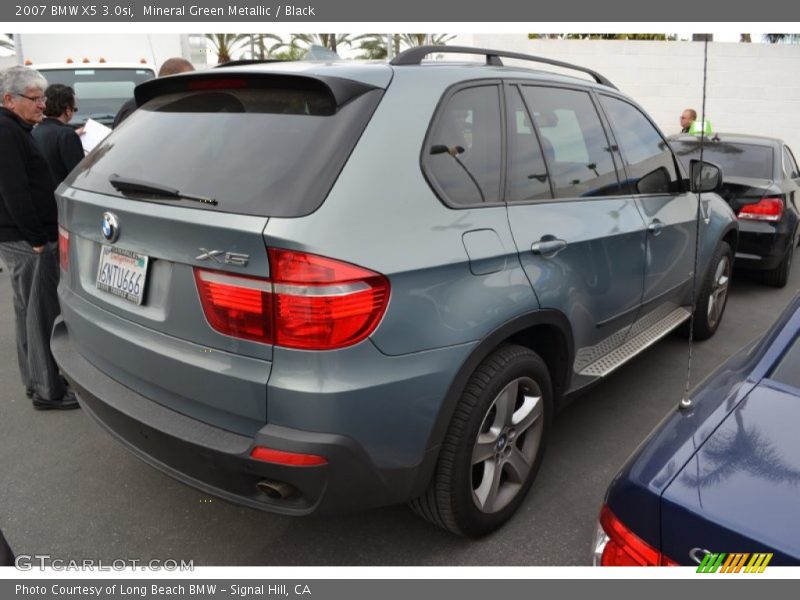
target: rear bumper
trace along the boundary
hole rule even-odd
[[[174,478],[210,494],[233,502],[276,513],[292,515],[343,512],[396,503],[409,499],[420,476],[420,468],[378,470],[357,442],[345,436],[305,431],[267,424],[252,437],[215,427],[156,403],[113,380],[87,361],[72,343],[66,323],[60,317],[54,326],[51,347],[55,360],[75,390],[84,410],[140,459]],[[326,465],[295,467],[257,461],[250,458],[252,448],[258,445],[284,451],[320,455],[327,459]],[[270,498],[256,487],[263,479],[291,484],[298,491],[289,498],[278,500]]]
[[[769,270],[776,268],[784,257],[790,245],[795,242],[791,227],[787,222],[775,223],[739,220],[740,231],[739,240],[735,257],[735,266],[748,269]]]

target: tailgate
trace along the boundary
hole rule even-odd
[[[194,266],[239,275],[269,276],[269,267],[262,234],[268,218],[225,214],[160,203],[142,202],[62,187],[58,198],[61,226],[69,232],[69,267],[62,277],[59,292],[64,318],[77,350],[112,378],[155,401],[188,415],[237,431],[250,430],[266,422],[266,384],[270,370],[273,346],[227,336],[213,329],[205,318],[194,276]],[[107,277],[114,265],[120,267],[113,273],[118,276],[126,259],[137,263],[130,278],[137,277],[138,290],[121,298],[118,286]],[[117,223],[118,239],[112,244],[103,235],[103,214],[112,213]],[[237,265],[226,264],[226,257],[236,257]]]

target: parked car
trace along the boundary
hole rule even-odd
[[[410,49],[388,64],[294,63],[234,66],[150,81],[136,87],[139,110],[93,151],[58,191],[63,272],[59,289],[63,318],[54,329],[51,349],[86,410],[139,457],[192,486],[248,506],[289,515],[353,510],[408,501],[423,518],[459,534],[482,536],[503,524],[520,505],[538,470],[554,409],[689,319],[697,247],[697,337],[711,337],[723,315],[737,233],[736,218],[718,195],[719,169],[695,161],[693,185],[703,188],[702,219],[682,168],[649,116],[599,74],[571,65],[594,81],[503,65],[500,56],[547,63],[547,58],[452,46],[447,52],[486,56],[486,64],[423,62],[439,46]]]
[[[769,565],[800,565],[800,443],[796,432],[800,414],[800,296],[796,297],[761,340],[749,344],[710,375],[691,395],[691,407],[674,409],[633,454],[609,487],[601,513],[594,558],[596,565],[617,565],[700,564],[708,553],[772,554]]]
[[[83,127],[89,118],[106,125],[110,128],[117,113],[124,103],[132,98],[135,85],[156,77],[156,72],[153,66],[145,63],[89,62],[76,63],[72,62],[33,65],[47,80],[50,85],[56,83],[71,86],[74,90],[80,111],[74,115],[70,125],[75,128]]]
[[[737,215],[740,222],[740,239],[735,258],[735,266],[763,271],[764,279],[768,284],[779,287],[785,286],[791,269],[795,248],[800,242],[800,221],[798,204],[800,200],[800,170],[793,154],[785,142],[779,139],[751,135],[719,133],[708,139],[703,149],[703,159],[720,166],[723,173],[723,186],[720,193]],[[700,138],[689,134],[670,137],[674,151],[683,160],[700,158]]]

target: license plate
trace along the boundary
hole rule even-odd
[[[96,288],[115,295],[138,305],[142,304],[144,297],[147,269],[149,257],[135,252],[108,246],[102,246],[96,282]]]

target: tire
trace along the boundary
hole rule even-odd
[[[545,363],[536,353],[522,346],[504,345],[493,351],[473,372],[456,407],[442,446],[434,475],[425,494],[410,503],[413,510],[423,518],[454,533],[469,537],[481,537],[500,527],[512,516],[524,499],[540,467],[552,413],[553,397],[551,379]]]
[[[723,241],[716,248],[699,293],[695,309],[693,339],[698,340],[704,340],[713,336],[719,326],[725,310],[732,272],[733,254],[730,245]]]
[[[764,282],[768,285],[780,288],[785,287],[788,281],[792,263],[794,251],[794,244],[790,243],[786,253],[783,259],[775,269],[764,272],[763,277]]]

